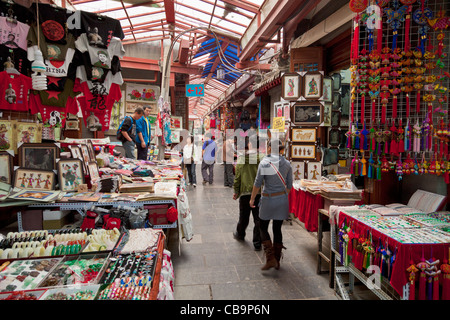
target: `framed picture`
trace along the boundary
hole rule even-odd
[[[291,119],[294,125],[305,125],[303,126],[312,125],[318,125],[322,123],[323,119],[322,108],[322,104],[318,102],[304,102],[300,103],[296,103],[292,109]]]
[[[63,160],[59,160],[58,165],[58,173],[60,191],[69,192],[77,191],[79,185],[84,183],[83,165],[80,159],[65,159]]]
[[[308,162],[306,168],[307,166],[307,178],[310,180],[320,180],[322,175],[322,166],[321,162]]]
[[[100,178],[99,171],[98,167],[97,162],[89,162],[88,166],[89,174],[92,182]]]
[[[87,147],[89,155],[90,161],[91,162],[95,162],[96,160],[96,158],[93,144],[91,140],[88,140],[87,143]]]
[[[171,128],[178,129],[182,129],[183,118],[180,116],[171,116]]]
[[[297,73],[285,73],[282,77],[282,88],[281,97],[286,100],[297,100],[300,98],[301,94],[302,80],[301,76]]]
[[[16,135],[17,139],[16,141],[18,146],[23,143],[41,143],[42,141],[42,124],[21,122],[17,122],[16,125]]]
[[[337,111],[340,109],[341,105],[341,96],[339,92],[334,92],[333,95],[332,110]]]
[[[44,202],[48,202],[56,200],[60,194],[60,191],[54,191],[32,190],[28,190],[24,189],[24,190],[18,192],[14,194],[9,196],[9,198],[21,200],[37,201]]]
[[[6,183],[7,184],[12,185],[13,169],[13,157],[10,153],[6,152],[0,152],[0,182]]]
[[[291,103],[286,101],[281,101],[279,102],[275,102],[274,105],[274,117],[284,117],[286,121],[287,120],[290,120],[290,107]]]
[[[82,157],[82,159],[87,165],[90,161],[91,163],[91,159],[89,151],[87,144],[80,144],[80,148]]]
[[[332,108],[332,104],[330,103],[325,103],[323,109],[323,125],[326,126],[331,126],[331,122]]]
[[[323,77],[321,73],[319,72],[308,72],[308,73],[304,75],[303,94],[304,98],[308,100],[316,100],[322,97],[323,85]]]
[[[305,162],[303,161],[292,161],[291,164],[293,175],[293,179],[295,180],[299,180],[304,179],[305,175],[304,174],[305,166]]]
[[[171,130],[171,139],[172,143],[180,143],[181,137],[181,130]]]
[[[340,112],[338,111],[332,111],[331,122],[331,126],[334,127],[338,127],[340,124]]]
[[[55,175],[54,171],[38,170],[34,169],[22,168],[18,168],[15,172],[14,184],[12,185],[15,187],[30,190],[40,190],[49,191],[54,190],[55,184]]]
[[[18,150],[19,162],[19,166],[30,169],[51,170],[56,170],[56,159],[59,158],[60,149],[53,143],[25,143],[20,146]]]
[[[141,84],[127,83],[126,86],[126,101],[135,102],[154,102],[156,103],[160,95],[160,89],[158,86]]]
[[[83,160],[83,156],[82,156],[80,147],[79,146],[71,145],[70,144],[69,148],[71,152],[72,158],[77,159]]]
[[[333,91],[339,91],[341,87],[341,80],[342,78],[340,73],[333,73],[331,76],[331,77],[333,81]]]
[[[340,127],[349,127],[350,123],[350,121],[348,117],[341,117],[340,122]]]
[[[329,145],[335,147],[339,146],[340,142],[339,137],[340,139],[340,133],[339,135],[340,130],[338,129],[333,129],[329,130]]]
[[[77,120],[66,120],[65,125],[65,129],[70,131],[71,130],[75,131],[79,130],[79,121]]]
[[[348,116],[350,112],[350,104],[351,96],[350,85],[346,84],[343,84],[341,88],[341,109],[342,115]]]
[[[292,144],[291,147],[291,158],[302,159],[315,159],[316,157],[316,149],[315,145],[296,144]]]
[[[16,135],[16,127],[17,121],[0,120],[0,151],[6,151],[10,150],[15,152],[17,148]]]
[[[332,102],[333,100],[333,81],[331,77],[324,77],[323,80],[323,93],[322,98],[324,102]]]
[[[314,128],[293,128],[292,131],[292,136],[291,138],[293,142],[298,142],[315,143],[316,139],[316,129]]]
[[[339,163],[338,162],[339,158],[338,153],[339,155],[339,149],[335,148],[324,148],[323,151],[323,165],[326,166]]]

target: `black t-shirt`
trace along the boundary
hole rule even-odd
[[[124,120],[123,125],[122,123],[121,131],[127,131],[128,134],[132,140],[133,141],[135,141],[136,135],[136,122],[129,116],[127,116]],[[125,139],[124,137],[124,141],[126,141]]]
[[[125,36],[124,34],[119,20],[89,12],[81,11],[80,14],[81,25],[81,29],[76,29],[74,30],[76,37],[83,33],[86,33],[89,41],[89,45],[101,48],[107,48],[112,37],[117,37],[122,40]]]
[[[58,7],[53,6],[49,4],[39,3],[39,20],[43,34],[47,42],[60,44],[65,45],[67,42],[67,33],[66,24],[68,17],[73,13],[68,13],[66,9]],[[37,14],[36,5],[34,2],[31,7],[36,16]]]
[[[27,52],[21,48],[10,48],[0,43],[0,71],[4,71],[5,69],[4,63],[8,61],[9,56],[11,61],[14,65],[14,68],[22,74],[29,76],[31,68],[31,63],[27,57]]]
[[[18,4],[14,4],[12,5],[7,3],[3,1],[0,1],[0,12],[4,14],[4,16],[8,16],[9,14],[9,10],[12,9],[12,16],[14,17],[20,22],[29,24],[35,21],[35,15],[31,9]]]

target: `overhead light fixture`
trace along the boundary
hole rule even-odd
[[[222,67],[218,67],[216,71],[216,78],[219,80],[224,80],[225,78],[225,72],[223,68]]]

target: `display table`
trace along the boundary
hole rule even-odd
[[[407,270],[413,262],[417,266],[420,262],[440,260],[440,266],[444,260],[448,260],[450,243],[413,243],[408,243],[408,241],[399,241],[386,234],[388,231],[384,232],[364,223],[357,218],[348,214],[344,211],[339,211],[339,215],[336,224],[332,224],[332,242],[336,255],[336,260],[342,263],[343,257],[342,248],[339,247],[339,238],[342,234],[342,225],[351,226],[351,230],[354,234],[365,237],[370,236],[372,240],[372,244],[378,249],[381,244],[385,248],[389,248],[392,254],[390,256],[390,264],[383,264],[376,260],[378,262],[372,262],[374,267],[378,266],[380,268],[383,280],[396,291],[393,293],[403,299],[414,299],[414,297],[409,297],[409,281],[408,279],[410,274]],[[351,263],[344,263],[345,267],[350,274],[359,278],[367,283],[365,276],[372,273],[366,273],[366,268],[361,266],[358,261],[357,254],[353,248]],[[388,295],[385,290],[381,290],[378,288],[372,288],[375,293],[381,298],[391,299],[393,295]],[[417,226],[417,232],[427,232],[427,227],[423,227]],[[416,272],[416,290],[419,286],[418,281],[419,277],[419,273],[425,275],[423,272]],[[335,281],[339,282],[338,287],[342,286],[342,280],[337,276]],[[400,224],[397,229],[399,235],[404,226]],[[344,270],[336,267],[336,274]],[[407,226],[404,228],[414,229],[415,226]],[[442,286],[442,275],[439,276]],[[397,227],[393,227],[390,232]],[[439,280],[437,283],[439,287]]]
[[[319,194],[313,194],[307,191],[299,190],[292,188],[289,194],[289,212],[291,213],[302,222],[303,222],[307,231],[312,232],[317,232],[318,228],[318,210],[323,209],[324,205],[324,198]]]

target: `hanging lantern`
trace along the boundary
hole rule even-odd
[[[218,67],[216,71],[216,78],[219,80],[224,80],[225,78],[225,72],[223,68],[222,67]]]
[[[199,100],[199,104],[202,105],[204,105],[204,98],[200,98]]]

